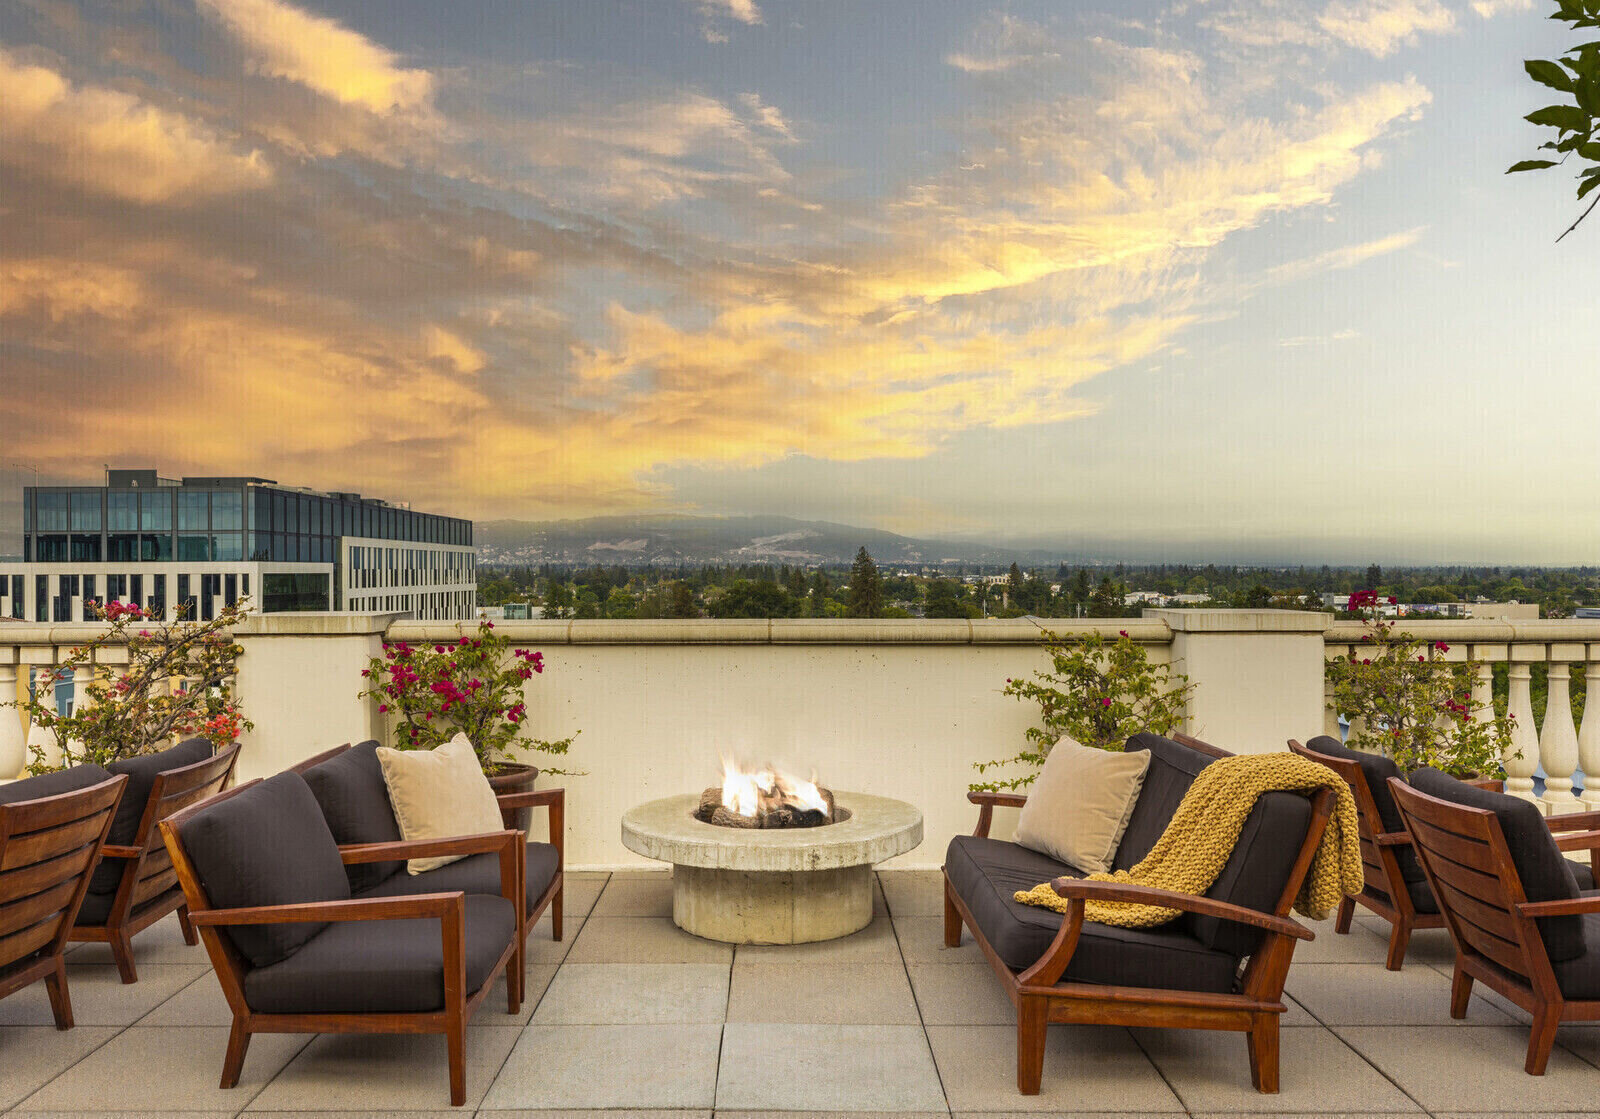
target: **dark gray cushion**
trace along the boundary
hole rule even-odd
[[[302,775],[317,801],[338,845],[396,842],[401,839],[376,751],[379,745],[374,739],[351,747],[335,757],[305,771]],[[364,892],[405,868],[404,860],[365,864],[351,864],[346,867],[352,893]]]
[[[1141,789],[1122,839],[1112,861],[1112,870],[1130,869],[1147,855],[1160,837],[1196,776],[1216,758],[1155,734],[1146,732],[1136,735],[1127,742],[1126,751],[1149,750],[1151,758]]]
[[[331,923],[291,956],[275,964],[247,972],[244,981],[245,999],[253,1011],[269,1013],[396,1013],[437,1011],[444,1007],[443,956],[440,921],[436,918]],[[484,986],[495,964],[515,936],[515,917],[511,904],[503,898],[470,894],[465,900],[466,995]]]
[[[1081,871],[1009,842],[958,835],[947,848],[945,870],[985,938],[1007,966],[1019,971],[1036,963],[1059,931],[1062,914],[1014,901],[1014,893],[1064,875],[1081,877]],[[1073,981],[1111,985],[1226,992],[1233,990],[1238,960],[1230,954],[1203,946],[1177,922],[1153,929],[1124,929],[1086,921],[1078,946],[1063,977]]]
[[[16,803],[55,796],[100,784],[112,776],[108,771],[96,765],[86,764],[0,785],[0,804]]]
[[[1470,785],[1429,767],[1413,772],[1410,783],[1423,793],[1457,804],[1492,811],[1496,815],[1528,901],[1560,900],[1578,897],[1579,886],[1568,861],[1561,854],[1538,807],[1526,800]],[[1583,925],[1578,915],[1539,919],[1538,924],[1551,962],[1573,960],[1585,952]]]
[[[1323,755],[1358,762],[1381,818],[1374,826],[1386,832],[1404,831],[1405,827],[1388,785],[1389,777],[1398,777],[1404,780],[1404,775],[1392,760],[1379,754],[1350,749],[1331,736],[1324,735],[1313,738],[1305,744],[1308,748]],[[1417,907],[1420,912],[1438,912],[1427,887],[1424,874],[1412,848],[1402,847],[1395,850],[1396,859],[1403,881],[1408,885],[1423,883],[1422,893],[1431,908]],[[1409,890],[1415,900],[1418,891]]]
[[[420,874],[397,873],[358,896],[403,896],[460,890],[469,894],[500,895],[500,863],[498,853],[479,853]],[[528,843],[526,859],[526,912],[531,913],[534,905],[551,883],[558,865],[556,849],[547,843]]]
[[[1268,792],[1258,798],[1222,871],[1205,896],[1264,912],[1274,911],[1288,883],[1289,876],[1305,840],[1311,817],[1310,798],[1297,792]],[[1220,918],[1185,913],[1177,920],[1202,944],[1240,957],[1254,952],[1264,934],[1261,929]]]
[[[106,766],[111,774],[127,774],[128,779],[107,839],[109,844],[130,845],[136,841],[138,827],[146,810],[155,779],[160,773],[184,767],[211,758],[215,752],[210,740],[192,737],[164,751],[117,760]],[[125,863],[117,858],[102,861],[95,871],[89,888],[92,893],[114,893],[118,886]]]
[[[287,770],[200,811],[181,826],[183,844],[214,907],[221,909],[347,899],[352,896],[336,844],[313,795],[299,774]],[[266,967],[290,955],[325,928],[326,921],[288,924],[226,927],[225,932],[254,967]]]

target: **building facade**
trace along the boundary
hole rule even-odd
[[[160,478],[154,470],[110,470],[102,487],[23,487],[23,560],[0,564],[0,617],[36,622],[93,621],[82,605],[88,600],[134,602],[164,619],[177,616],[209,620],[219,608],[247,597],[258,612],[321,611],[397,612],[428,621],[472,618],[476,590],[472,523],[346,492],[320,493],[253,477]]]

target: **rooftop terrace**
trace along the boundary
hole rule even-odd
[[[732,947],[693,938],[671,925],[668,876],[644,871],[569,875],[567,938],[552,943],[546,922],[530,941],[529,1000],[516,1018],[505,1015],[502,987],[468,1027],[468,1107],[449,1109],[444,1043],[439,1037],[262,1035],[254,1041],[237,1089],[216,1087],[230,1017],[202,949],[184,946],[173,918],[139,938],[140,981],[124,987],[103,945],[78,945],[67,958],[78,1027],[64,1034],[53,1029],[42,984],[0,1001],[0,1104],[6,1115],[143,1114],[538,1115],[650,1112],[658,1119],[765,1112],[942,1115],[1029,1113],[1183,1115],[1386,1115],[1593,1114],[1600,1097],[1600,1026],[1563,1026],[1546,1076],[1522,1072],[1527,1017],[1479,986],[1464,1022],[1448,1018],[1450,947],[1445,931],[1417,932],[1403,972],[1384,971],[1385,940],[1359,914],[1349,936],[1336,936],[1327,922],[1298,950],[1289,977],[1281,1094],[1261,1096],[1250,1087],[1242,1037],[1228,1033],[1052,1026],[1041,1095],[1024,1098],[1015,1089],[1014,1012],[970,940],[955,950],[942,946],[939,877],[927,871],[883,871],[874,923],[854,937],[809,946]]]

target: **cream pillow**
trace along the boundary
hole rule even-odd
[[[504,830],[504,824],[495,795],[466,735],[459,732],[454,738],[430,751],[405,751],[381,746],[376,750],[401,836],[406,840],[448,838]],[[408,859],[408,873],[415,875],[451,863],[466,855]]]
[[[1068,864],[1088,874],[1108,871],[1141,789],[1150,758],[1150,751],[1112,752],[1086,747],[1063,735],[1052,748],[1021,809],[1015,835],[1016,843]]]

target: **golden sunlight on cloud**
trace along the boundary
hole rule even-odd
[[[431,115],[434,79],[426,70],[401,68],[396,54],[329,18],[313,15],[280,0],[198,0],[202,9],[213,13],[255,59],[253,63],[262,73],[296,82],[343,104],[363,107],[377,114],[396,112]]]
[[[128,93],[94,85],[74,85],[56,70],[23,61],[0,47],[0,162],[29,174],[93,192],[143,204],[188,199],[266,185],[273,171],[260,152],[241,154],[209,128],[193,119],[157,108]]]
[[[466,342],[460,336],[435,325],[430,325],[423,334],[428,356],[446,360],[457,372],[469,374],[479,372],[487,362],[484,353]]]
[[[1402,45],[1414,42],[1418,34],[1428,32],[1436,33],[1451,30],[1455,25],[1455,13],[1437,0],[1334,0],[1316,21],[1321,27],[1342,41],[1379,57],[1384,57]]]

